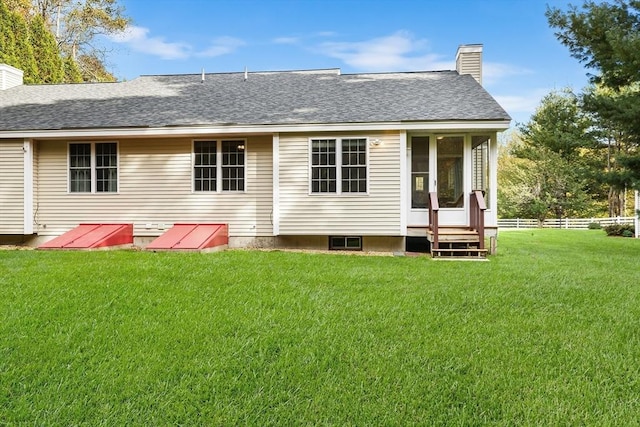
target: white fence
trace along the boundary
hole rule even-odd
[[[598,223],[603,227],[615,224],[624,224],[635,225],[635,217],[614,217],[612,218],[578,218],[546,219],[541,226],[544,228],[555,228],[578,229],[587,229],[590,223]],[[514,219],[498,219],[498,227],[504,229],[516,229],[537,228],[540,226],[537,219],[523,219],[518,218]]]

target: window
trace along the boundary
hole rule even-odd
[[[223,158],[222,167],[222,187],[223,191],[244,191],[244,163],[245,158],[244,151],[244,141],[222,141],[222,154]]]
[[[216,141],[194,141],[194,148],[195,159],[194,170],[194,191],[216,191],[216,181],[217,175],[216,162],[217,158]]]
[[[345,138],[343,139],[311,139],[311,193],[367,193],[367,138]],[[339,166],[337,162],[340,158]]]
[[[329,236],[329,250],[362,250],[362,237],[358,236]]]
[[[361,138],[359,139],[342,139],[342,192],[366,192],[366,140]]]
[[[96,170],[96,192],[117,192],[117,147],[115,143],[99,143],[95,144]]]
[[[490,136],[472,136],[472,160],[473,190],[481,190],[484,195],[486,204],[489,205],[489,199],[490,195],[489,186],[489,154]]]
[[[91,144],[69,144],[69,192],[91,192]]]
[[[317,193],[336,192],[336,140],[321,139],[323,140],[312,140],[312,192]]]
[[[118,191],[118,150],[117,143],[111,142],[106,143],[69,143],[69,192],[76,193],[89,193],[94,192],[101,193]]]
[[[208,140],[206,141],[194,141],[194,191],[198,192],[239,191],[245,191],[245,140]]]

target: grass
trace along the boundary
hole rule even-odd
[[[640,240],[604,237],[604,231],[537,230],[501,233],[498,254],[485,263],[432,261],[426,258],[370,257],[276,252],[229,251],[220,253],[72,252],[0,251],[0,424],[61,425],[170,425],[483,425],[639,425],[640,414]]]

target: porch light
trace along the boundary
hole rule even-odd
[[[370,142],[370,146],[379,146],[381,144],[381,140],[376,138],[376,139],[371,140]]]

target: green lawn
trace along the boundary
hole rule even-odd
[[[640,418],[640,240],[605,237],[604,231],[538,230],[502,232],[497,255],[488,262],[433,261],[425,257],[371,257],[277,252],[230,251],[205,254],[152,253],[127,251],[72,252],[0,251],[0,425],[168,425],[481,425],[638,425]]]

